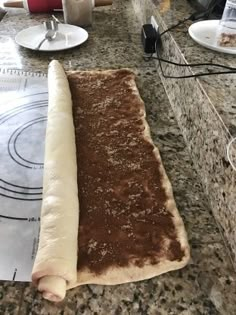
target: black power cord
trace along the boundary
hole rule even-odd
[[[144,56],[144,58],[147,62],[149,59],[153,59],[160,60],[162,62],[171,64],[176,66],[185,67],[193,67],[204,66],[217,67],[227,69],[232,71],[236,71],[236,68],[220,64],[214,63],[196,63],[184,64],[176,63],[176,62],[164,59],[159,56],[160,57],[156,57],[152,55],[148,56]],[[158,53],[158,50],[155,51]]]
[[[147,61],[154,59],[158,60],[159,64],[163,77],[168,78],[176,79],[191,78],[205,76],[213,75],[230,74],[235,74],[236,72],[236,68],[227,66],[225,65],[214,63],[202,63],[182,64],[164,59],[160,57],[158,45],[159,45],[161,36],[162,36],[166,33],[174,29],[180,25],[185,23],[187,21],[194,21],[208,17],[211,13],[213,9],[214,8],[210,8],[206,11],[202,12],[196,12],[192,14],[188,17],[181,20],[176,24],[173,25],[161,33],[157,34],[157,38],[155,48],[155,52],[156,50],[157,57],[154,57],[153,54],[144,57],[144,60]],[[223,68],[229,70],[229,71],[203,72],[195,74],[190,75],[178,76],[174,76],[165,74],[162,66],[162,62],[174,65],[180,67],[193,67],[206,66]]]
[[[167,29],[160,33],[160,37],[164,35],[166,33],[177,27],[182,24],[183,24],[188,21],[196,21],[198,20],[208,18],[212,11],[212,9],[209,9],[203,12],[196,12],[192,14],[188,17],[181,20]]]
[[[178,23],[173,25],[161,33],[160,32],[160,37],[164,35],[166,33],[172,30],[173,29],[174,29],[180,25],[185,23],[186,22],[191,20],[191,16],[189,16],[189,17],[179,21]]]
[[[204,76],[214,75],[229,74],[236,74],[236,70],[235,68],[231,68],[223,65],[217,64],[178,64],[174,62],[160,58],[159,55],[158,50],[156,50],[157,56],[152,58],[158,60],[161,71],[162,74],[164,78],[179,79],[190,78],[194,78]],[[172,64],[177,66],[184,67],[195,66],[199,66],[210,65],[216,67],[220,67],[228,69],[228,68],[233,70],[230,71],[223,71],[207,72],[203,72],[195,74],[189,75],[177,76],[169,75],[165,74],[163,69],[161,61],[163,62]]]

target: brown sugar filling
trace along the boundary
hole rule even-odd
[[[68,75],[69,82],[72,94],[77,153],[78,181],[80,212],[78,247],[79,254],[77,267],[80,272],[87,267],[91,272],[98,274],[111,267],[126,267],[132,264],[141,267],[147,264],[157,264],[162,257],[172,261],[176,260],[180,261],[183,257],[184,253],[179,242],[176,238],[176,232],[172,215],[165,207],[167,196],[162,184],[163,178],[159,169],[159,162],[156,158],[153,151],[154,147],[144,136],[144,126],[143,122],[144,108],[136,89],[131,84],[134,80],[134,74],[127,70],[120,70],[111,72],[84,72],[72,73]]]

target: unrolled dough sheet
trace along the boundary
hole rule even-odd
[[[153,144],[145,117],[145,109],[136,87],[134,74],[130,70],[91,71],[65,74],[63,69],[57,61],[52,61],[49,67],[49,103],[44,168],[43,202],[42,206],[40,240],[32,275],[32,279],[45,298],[54,301],[63,300],[67,289],[86,283],[114,285],[116,284],[147,279],[168,271],[181,268],[186,265],[189,259],[189,247],[183,223],[175,204],[171,186],[162,164],[158,149]],[[141,158],[140,163],[147,166],[147,172],[143,173],[130,149],[126,152],[133,160],[127,160],[127,163],[121,163],[124,146],[120,138],[126,138],[133,137],[129,144],[135,147],[138,143],[148,151],[137,150]],[[95,174],[90,186],[88,179],[92,174],[83,174],[83,165],[90,162],[101,176]],[[98,136],[98,131],[101,135],[104,130],[110,145],[104,146],[108,156],[102,150],[102,140]],[[111,163],[111,167],[101,170],[95,153],[105,156],[101,163]],[[111,186],[107,188],[104,178],[106,172],[115,177],[119,176],[119,180],[107,178]],[[122,243],[126,238],[122,260],[116,259]],[[95,217],[101,211],[101,225],[94,225]],[[96,180],[102,182],[94,192],[89,191]],[[103,197],[102,192],[103,188],[110,192],[111,199]],[[97,247],[101,249],[101,256],[92,256]],[[96,197],[99,203],[104,200],[104,204],[96,211]],[[90,202],[87,198],[94,199],[93,209],[89,209]],[[124,208],[120,213],[116,213],[117,204]],[[127,165],[124,172],[116,173],[119,168]],[[133,204],[135,212],[129,211],[128,204]],[[112,215],[117,221],[117,226],[112,226]],[[107,122],[110,118],[110,124],[102,126],[102,121]],[[105,208],[110,201],[115,207]],[[161,178],[156,185],[155,181],[157,177]],[[147,245],[147,238],[153,243]],[[141,136],[136,138],[136,130]],[[147,159],[142,159],[147,151]],[[98,146],[94,141],[94,137],[98,142]],[[112,147],[116,141],[118,146]],[[83,144],[85,137],[88,142]],[[103,216],[106,209],[107,216]],[[107,232],[106,239],[102,239]],[[120,160],[115,159],[120,155]],[[91,169],[87,166],[86,171]],[[118,201],[113,197],[117,196]],[[101,125],[100,129],[95,129]]]

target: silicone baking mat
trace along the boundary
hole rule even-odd
[[[12,71],[0,70],[0,258],[0,280],[31,281],[31,273],[37,247],[40,221],[40,212],[42,193],[43,159],[44,153],[44,142],[46,127],[48,98],[47,91],[47,78],[43,75],[11,70]]]

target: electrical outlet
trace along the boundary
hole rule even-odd
[[[159,27],[157,22],[154,16],[151,16],[151,23],[153,27],[156,31],[157,35],[159,32]]]

